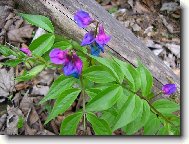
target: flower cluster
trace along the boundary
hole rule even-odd
[[[91,54],[97,56],[99,56],[100,52],[104,52],[104,46],[110,41],[111,37],[106,34],[104,30],[104,28],[102,24],[99,25],[99,22],[96,21],[92,19],[88,13],[84,11],[80,10],[76,12],[74,16],[74,20],[75,20],[79,27],[84,28],[85,28],[92,23],[94,22],[98,23],[96,25],[96,30],[92,30],[88,32],[85,34],[83,39],[81,43],[81,46],[84,46],[89,45],[89,46],[91,50]],[[98,28],[98,32],[97,34],[97,30]]]
[[[56,48],[52,50],[49,55],[50,57],[51,62],[55,64],[62,64],[63,66],[63,71],[66,76],[72,76],[76,78],[79,78],[80,73],[81,75],[83,65],[82,61],[77,55],[75,51],[67,50],[62,50],[58,48]]]

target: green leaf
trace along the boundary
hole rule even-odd
[[[3,45],[0,45],[0,53],[5,56],[8,56],[13,55],[17,57],[19,55],[17,53],[8,47]]]
[[[116,121],[117,114],[118,114],[115,108],[110,108],[112,109],[109,109],[105,111],[104,110],[100,118],[105,120],[109,125],[111,128],[113,127]]]
[[[86,89],[85,91],[90,98],[93,99],[97,94],[101,92],[102,91],[96,88],[89,88],[91,89]]]
[[[49,92],[48,93],[39,103],[40,104],[41,104],[47,101],[47,100],[54,99],[60,95],[61,93],[70,88],[71,88],[71,87],[75,81],[75,78],[71,77],[67,77],[63,75],[60,76],[55,80],[50,88]]]
[[[77,112],[77,113],[72,114],[68,116],[62,121],[60,131],[60,135],[75,135],[76,133],[77,127],[83,115],[81,112]]]
[[[11,67],[15,67],[20,63],[23,61],[19,59],[10,59],[12,60],[8,60],[2,65],[6,65]]]
[[[53,34],[47,33],[48,34],[44,34],[38,38],[33,41],[29,46],[29,47],[32,52],[32,54],[36,55],[41,56],[51,49],[51,48],[53,45],[55,37]]]
[[[68,89],[63,92],[62,93],[61,95],[57,97],[56,101],[53,108],[46,121],[45,120],[45,124],[46,124],[50,121],[56,117],[60,114],[62,114],[70,107],[77,97],[78,95],[81,91],[81,90],[73,88],[74,89]]]
[[[122,108],[118,111],[118,115],[116,119],[116,124],[114,126],[113,130],[115,130],[124,126],[125,126],[137,118],[137,117],[142,111],[143,105],[142,101],[139,97],[134,95],[135,96],[129,96],[128,100],[125,103]]]
[[[138,71],[140,72],[141,84],[142,95],[145,97],[147,97],[150,93],[151,95],[151,91],[153,84],[153,78],[151,72],[144,67],[140,62],[139,64]]]
[[[29,71],[22,75],[17,77],[16,80],[16,81],[21,82],[19,81],[24,81],[29,80],[34,77],[42,71],[46,66],[44,65],[38,65],[34,67]]]
[[[107,83],[111,82],[116,81],[114,77],[112,77],[112,75],[108,72],[110,71],[106,70],[103,66],[92,66],[88,68],[83,72],[83,77],[87,78],[88,79],[93,82],[98,83]]]
[[[104,66],[110,70],[112,76],[119,82],[121,81],[118,75],[114,69],[114,67],[113,69],[109,59],[105,58],[102,58],[90,55],[91,59],[92,58]]]
[[[112,132],[107,122],[104,120],[97,117],[92,113],[87,113],[87,119],[91,124],[94,131],[96,135],[111,135],[112,133]]]
[[[44,29],[52,33],[54,32],[54,28],[51,21],[50,22],[49,18],[46,17],[41,15],[36,15],[26,14],[20,13],[19,15],[22,17],[31,24]]]
[[[122,72],[123,72],[124,75],[132,91],[137,92],[140,88],[141,84],[140,75],[139,73],[132,65],[122,61],[116,58],[114,58],[114,59],[120,67]]]
[[[143,101],[143,112],[140,113],[136,119],[123,128],[127,135],[131,135],[133,134],[143,127],[146,123],[147,122],[150,115],[150,108],[148,104],[145,100],[141,100]]]
[[[106,110],[112,107],[117,101],[119,97],[123,92],[122,87],[119,86],[119,85],[116,85],[109,87],[100,93],[95,97],[87,104],[86,109],[88,111],[101,111]]]
[[[72,46],[69,40],[63,40],[65,41],[60,41],[55,43],[53,46],[53,48],[59,48],[63,50],[72,48]]]
[[[169,133],[166,127],[161,127],[158,132],[157,135],[169,135]]]
[[[81,53],[87,54],[87,48],[86,47],[82,47],[78,42],[72,40],[71,43],[73,48],[77,50],[79,52],[83,52]]]
[[[160,112],[164,114],[170,114],[174,112],[179,110],[180,108],[180,106],[176,103],[167,99],[160,99],[156,101],[153,103],[153,106]]]
[[[156,115],[151,113],[151,116],[150,114],[149,118],[144,127],[144,135],[155,135],[160,128],[161,124],[160,120],[158,119]]]
[[[120,110],[127,100],[128,100],[129,96],[133,95],[131,96],[135,95],[124,88],[123,90],[123,94],[121,95],[120,96],[117,102],[117,109]]]
[[[24,123],[24,118],[21,116],[19,116],[18,123],[17,122],[17,127],[18,129],[23,127]]]

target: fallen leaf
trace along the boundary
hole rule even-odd
[[[8,113],[6,125],[7,125],[6,131],[7,135],[18,135],[18,129],[17,125],[18,123],[19,117],[23,117],[22,111],[18,108],[13,107],[9,107],[8,105],[7,109],[7,113]]]
[[[0,98],[0,102],[3,102],[5,99],[6,98],[14,91],[14,87],[15,83],[14,78],[14,69],[12,68],[9,69],[11,70],[7,70],[4,68],[2,69],[0,69],[0,95],[2,98],[1,100]]]
[[[33,86],[33,89],[31,93],[33,95],[46,95],[47,94],[49,90],[49,86],[38,85],[36,86],[37,85]]]
[[[169,2],[167,3],[163,3],[162,7],[161,7],[160,11],[167,11],[168,13],[173,11],[177,11],[175,10],[179,9],[179,5],[177,3],[173,2]]]
[[[4,125],[4,128],[6,124],[7,114],[3,114],[0,118],[0,131],[4,131],[2,129]]]
[[[10,30],[7,34],[9,41],[18,42],[24,43],[27,42],[23,39],[25,38],[32,38],[32,34],[34,27],[33,27],[30,25],[26,25],[26,26],[16,29]]]

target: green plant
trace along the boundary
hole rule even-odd
[[[13,60],[8,60],[2,64],[14,67],[23,62],[26,66],[29,65],[32,67],[29,71],[25,69],[24,73],[16,78],[17,81],[26,81],[32,79],[43,70],[47,68],[60,68],[60,66],[52,64],[52,60],[54,57],[53,63],[58,64],[62,64],[64,73],[59,76],[53,83],[48,93],[40,102],[41,105],[49,100],[55,100],[55,103],[46,120],[45,125],[60,114],[62,114],[69,108],[79,95],[82,97],[83,102],[82,109],[80,109],[73,114],[67,116],[62,122],[60,130],[60,135],[75,135],[79,123],[82,121],[84,132],[86,134],[87,121],[90,123],[95,135],[111,135],[115,130],[122,129],[126,135],[131,135],[142,129],[144,131],[140,134],[147,135],[180,135],[180,116],[176,113],[180,108],[179,104],[178,104],[168,97],[167,99],[160,99],[152,103],[150,101],[154,96],[152,91],[153,85],[153,78],[151,72],[138,60],[138,67],[134,68],[131,64],[122,61],[112,56],[109,58],[105,58],[97,57],[101,51],[103,52],[102,47],[92,45],[91,42],[95,45],[94,40],[90,41],[91,54],[87,54],[87,47],[81,47],[77,42],[55,35],[53,26],[50,20],[43,16],[37,15],[21,14],[22,17],[32,24],[50,32],[41,36],[32,42],[29,46],[29,50],[31,50],[31,56],[28,50],[22,52],[17,48],[12,50],[6,46],[0,46],[0,53],[6,56],[13,55],[17,58]],[[177,89],[173,86],[170,92],[170,85],[167,85],[160,94],[172,94]],[[72,73],[68,74],[67,71],[69,66],[74,67],[77,60],[82,69],[72,69]],[[98,36],[97,34],[98,22],[96,22],[96,33],[88,33],[91,38]],[[83,45],[87,45],[90,43],[84,39]],[[98,52],[94,52],[94,48],[98,48]],[[58,54],[58,57],[54,56],[54,53]],[[87,101],[87,97],[89,97],[89,101]],[[54,49],[58,47],[60,49]]]

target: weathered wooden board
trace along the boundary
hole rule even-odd
[[[80,9],[84,10],[90,13],[92,17],[103,23],[106,31],[112,38],[108,44],[106,48],[112,51],[114,55],[115,55],[131,63],[136,66],[137,59],[140,59],[148,68],[152,73],[154,77],[155,82],[154,84],[156,88],[161,89],[162,84],[169,83],[167,77],[171,79],[176,83],[178,88],[178,92],[180,93],[180,78],[174,74],[170,68],[169,68],[156,56],[134,35],[131,31],[126,28],[114,18],[105,10],[94,0],[12,0],[17,3],[19,9],[27,13],[38,14],[49,16],[53,22],[56,27],[56,32],[76,40],[76,41],[81,42],[84,34],[91,29],[95,27],[95,25],[92,25],[86,29],[82,29],[78,27],[73,19],[73,16],[76,11]]]

